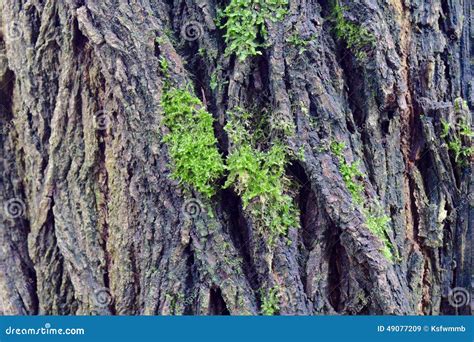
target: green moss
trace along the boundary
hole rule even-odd
[[[369,230],[380,239],[383,244],[382,250],[381,251],[387,260],[393,260],[393,255],[392,253],[393,247],[386,235],[386,231],[389,226],[391,219],[379,208],[377,209],[364,209],[363,212],[366,220],[366,224]]]
[[[345,159],[343,152],[345,148],[345,144],[342,142],[332,142],[330,148],[332,152],[338,159],[339,169],[345,184],[349,191],[355,204],[359,206],[364,216],[366,225],[371,232],[380,239],[383,244],[381,252],[386,258],[388,260],[393,261],[393,255],[392,253],[393,247],[387,237],[387,232],[390,223],[390,219],[383,211],[378,202],[374,205],[370,205],[364,195],[364,187],[357,178],[364,177],[364,176],[358,167],[359,163],[348,163]]]
[[[440,137],[445,140],[449,150],[458,166],[463,167],[468,166],[471,159],[474,153],[474,149],[471,140],[474,135],[472,128],[468,123],[469,122],[468,117],[470,114],[467,102],[460,98],[459,98],[454,101],[454,105],[457,122],[454,126],[443,119],[441,120],[442,131]]]
[[[162,106],[164,110],[164,123],[170,132],[163,138],[169,147],[169,152],[173,162],[173,177],[183,184],[191,186],[208,197],[214,195],[216,190],[215,183],[224,173],[224,164],[221,156],[217,148],[217,141],[214,135],[212,115],[204,109],[200,100],[187,89],[179,89],[171,87],[166,87],[162,99]]]
[[[354,54],[358,60],[362,61],[366,59],[367,55],[366,51],[375,47],[375,36],[366,29],[346,20],[343,13],[344,7],[340,6],[339,1],[336,0],[332,12],[332,20],[335,25],[334,30],[337,38],[343,40],[347,46]]]
[[[339,162],[339,170],[348,189],[354,201],[358,205],[362,205],[364,201],[363,193],[364,189],[363,185],[358,182],[357,178],[363,176],[359,169],[359,162],[351,163],[347,163],[343,154],[345,148],[345,144],[341,142],[333,142],[331,145],[331,150],[337,158]]]
[[[161,57],[159,61],[159,64],[161,73],[165,78],[165,82],[169,82],[167,80],[169,77],[169,64],[167,60],[163,57]]]
[[[468,105],[467,101],[463,99],[460,97],[459,97],[454,100],[454,108],[456,112],[460,112],[468,110]]]
[[[273,245],[279,236],[285,236],[290,227],[297,227],[299,214],[291,196],[286,193],[290,186],[290,181],[285,174],[285,168],[288,164],[289,154],[288,148],[278,141],[274,143],[265,151],[259,149],[252,143],[253,137],[246,128],[247,123],[231,119],[225,128],[235,147],[230,153],[227,159],[227,168],[229,174],[225,187],[233,186],[242,199],[244,207],[248,208],[257,226],[268,238],[269,244]],[[241,117],[248,118],[247,113]]]
[[[217,70],[216,70],[211,74],[210,81],[210,87],[213,92],[218,86],[218,83]]]
[[[264,293],[263,290],[261,291],[262,297],[261,313],[264,315],[273,315],[278,314],[280,309],[279,304],[279,287],[275,286],[277,287],[270,288],[267,293]]]
[[[445,138],[448,137],[450,129],[450,124],[446,121],[443,119],[441,119],[442,129],[441,138]]]
[[[227,45],[226,52],[226,56],[235,53],[239,60],[244,60],[249,56],[261,55],[259,49],[265,46],[265,41],[268,36],[265,21],[268,20],[275,22],[283,19],[287,12],[288,0],[231,0],[229,4],[224,10],[219,12],[217,23],[219,27],[226,30],[224,37]],[[221,23],[225,17],[225,23]]]
[[[301,38],[299,34],[295,32],[287,38],[287,42],[296,48],[299,49],[299,54],[303,54],[306,50],[306,46],[316,37],[314,36],[309,37],[311,38],[305,39]]]

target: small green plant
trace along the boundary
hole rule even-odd
[[[359,169],[359,162],[347,163],[343,154],[346,145],[342,142],[333,142],[330,147],[332,152],[337,158],[339,162],[339,169],[346,185],[354,201],[358,205],[362,205],[364,201],[363,193],[364,187],[356,179],[363,176]]]
[[[250,56],[261,55],[260,48],[265,47],[265,41],[268,35],[265,23],[266,19],[273,22],[281,21],[287,13],[288,0],[231,0],[228,6],[222,11],[218,11],[217,26],[226,30],[224,37],[227,45],[226,52],[226,56],[235,53],[239,60],[243,61]]]
[[[446,121],[443,119],[441,119],[442,129],[441,138],[445,138],[448,137],[450,129],[450,124]]]
[[[373,209],[364,209],[363,212],[366,219],[366,224],[369,230],[380,239],[383,244],[382,250],[381,251],[387,260],[393,260],[393,255],[391,251],[394,248],[386,236],[386,230],[389,225],[391,220],[380,208]]]
[[[461,121],[459,124],[459,134],[464,137],[469,138],[470,138],[474,137],[474,133],[472,129],[465,121]]]
[[[380,239],[383,244],[381,252],[387,260],[392,261],[393,259],[393,255],[391,251],[394,249],[387,237],[386,233],[390,223],[390,219],[383,211],[383,210],[377,200],[375,204],[368,203],[364,195],[364,186],[360,183],[358,179],[364,177],[363,173],[358,169],[359,164],[358,162],[348,163],[345,159],[343,152],[345,148],[345,144],[342,142],[337,142],[333,141],[330,146],[330,150],[336,157],[338,159],[339,169],[345,184],[348,189],[355,204],[361,207],[365,220],[366,225],[371,232]]]
[[[279,292],[280,290],[278,286],[277,286],[270,288],[266,294],[264,293],[263,289],[261,290],[262,302],[261,309],[261,313],[264,315],[274,315],[278,314],[280,309],[279,304]]]
[[[249,208],[257,227],[268,236],[269,246],[273,245],[277,237],[286,235],[289,228],[298,226],[299,213],[291,196],[285,192],[290,188],[290,181],[285,174],[285,168],[288,162],[289,152],[286,146],[278,141],[274,143],[265,151],[258,149],[255,145],[254,137],[247,128],[250,116],[246,113],[242,113],[239,119],[231,119],[225,127],[230,139],[235,147],[227,158],[227,168],[229,174],[225,187],[233,186],[236,191],[241,197],[245,208]]]
[[[191,93],[190,89],[179,89],[168,86],[165,90],[162,99],[162,104],[164,111],[164,124],[171,131],[164,138],[164,142],[168,143],[171,157],[173,161],[173,177],[183,183],[191,186],[203,194],[209,197],[215,194],[215,183],[223,174],[225,167],[221,156],[217,148],[217,140],[214,135],[212,115],[204,109],[200,100]]]
[[[340,6],[339,1],[336,0],[332,12],[332,20],[335,25],[334,30],[337,38],[343,40],[359,61],[365,60],[367,56],[367,50],[374,48],[375,44],[375,36],[366,29],[346,20],[344,16],[344,7]]]
[[[459,97],[454,100],[454,108],[457,113],[462,112],[468,110],[468,105],[467,101],[460,97]]]
[[[445,140],[448,148],[454,158],[455,163],[461,167],[467,166],[474,153],[474,148],[471,140],[474,135],[472,128],[468,123],[468,115],[470,115],[468,106],[466,101],[461,98],[457,98],[454,102],[454,107],[457,120],[458,119],[456,124],[452,125],[443,119],[441,119],[441,138]]]
[[[306,50],[306,46],[314,39],[314,36],[310,37],[311,38],[305,39],[301,38],[299,34],[295,32],[293,34],[288,37],[286,41],[293,46],[298,49],[299,49],[299,54],[303,54]]]
[[[160,69],[161,72],[165,78],[166,81],[166,83],[169,76],[169,65],[167,60],[163,57],[161,57],[159,61]]]
[[[218,86],[217,74],[217,70],[216,70],[211,74],[210,81],[210,87],[213,92]]]

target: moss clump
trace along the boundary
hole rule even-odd
[[[244,113],[239,119],[231,119],[225,128],[235,147],[230,153],[227,159],[227,168],[229,174],[225,187],[233,186],[242,199],[244,208],[249,208],[257,227],[268,236],[269,244],[273,246],[277,237],[286,235],[289,228],[298,226],[299,213],[291,196],[286,193],[290,186],[290,181],[285,174],[285,168],[288,163],[289,152],[286,146],[279,141],[275,142],[266,150],[261,150],[253,143],[253,137],[246,128],[249,115]]]
[[[453,126],[443,119],[441,121],[442,128],[441,137],[445,140],[449,150],[458,166],[463,167],[468,166],[471,159],[474,153],[474,149],[471,140],[474,135],[472,128],[468,123],[468,115],[470,115],[467,103],[463,99],[457,98],[454,103],[455,114],[457,121]]]
[[[224,37],[227,45],[226,52],[226,56],[235,52],[239,60],[243,61],[249,56],[261,55],[259,49],[265,46],[265,41],[268,35],[265,23],[266,19],[275,22],[282,20],[287,12],[288,0],[231,0],[228,6],[218,14],[218,26],[226,31]],[[225,17],[225,23],[221,23]]]
[[[164,123],[170,132],[164,138],[164,142],[168,143],[171,157],[173,161],[173,177],[183,183],[191,186],[209,198],[216,193],[215,182],[223,175],[225,167],[221,156],[217,148],[217,140],[214,135],[212,115],[204,109],[200,100],[187,89],[179,89],[168,86],[165,90],[162,99],[162,106],[164,110]]]
[[[330,148],[332,153],[337,157],[339,164],[339,170],[343,178],[344,182],[350,193],[354,202],[361,207],[368,229],[376,236],[380,239],[383,244],[381,252],[388,260],[393,261],[393,255],[391,251],[393,247],[387,237],[387,231],[389,227],[390,219],[383,211],[383,210],[377,202],[375,206],[367,202],[364,195],[364,186],[359,182],[358,178],[364,176],[358,167],[359,162],[349,163],[344,159],[343,151],[345,148],[345,144],[341,142],[332,142]]]
[[[344,148],[345,150],[345,144],[341,142],[333,142],[331,145],[331,150],[337,158],[339,162],[339,170],[348,189],[354,201],[358,205],[363,205],[364,201],[363,193],[364,189],[363,185],[358,182],[356,178],[364,176],[359,169],[359,162],[350,163],[346,162],[343,153]]]
[[[316,36],[314,35],[306,39],[302,38],[298,33],[295,32],[287,38],[286,42],[298,49],[298,54],[301,54],[305,52],[307,46],[310,42],[316,38]]]
[[[380,239],[383,244],[382,250],[381,251],[387,260],[393,261],[393,255],[392,253],[393,247],[387,237],[386,232],[389,226],[391,219],[382,211],[384,210],[379,207],[375,209],[371,208],[362,210],[366,220],[366,224],[369,230]]]
[[[289,149],[277,138],[273,144],[257,144],[268,137],[269,125],[260,120],[250,135],[249,130],[250,114],[241,113],[229,121],[225,128],[235,148],[231,151],[225,162],[217,149],[217,140],[214,135],[212,115],[205,110],[200,100],[187,89],[178,89],[170,85],[167,62],[163,58],[160,62],[160,68],[165,78],[164,92],[162,98],[162,105],[164,112],[164,125],[169,129],[169,133],[165,135],[164,140],[169,146],[169,151],[173,164],[172,177],[191,187],[210,198],[216,193],[215,183],[227,170],[229,174],[224,187],[234,187],[242,199],[244,207],[248,208],[259,232],[268,237],[269,245],[273,245],[278,237],[286,234],[289,228],[298,226],[299,213],[287,191],[290,187],[290,181],[285,174],[285,168],[288,164],[290,153]],[[292,125],[284,124],[285,132],[289,133]],[[275,130],[282,129],[280,124]]]
[[[337,38],[344,41],[349,49],[353,52],[357,59],[361,61],[366,59],[367,55],[366,51],[375,48],[375,36],[366,29],[346,20],[343,13],[344,7],[340,6],[339,2],[336,0],[332,12],[332,20],[335,25],[334,30]]]
[[[280,309],[279,304],[279,288],[277,285],[276,287],[270,288],[266,294],[262,291],[261,290],[262,298],[261,313],[264,315],[273,315],[278,314]]]

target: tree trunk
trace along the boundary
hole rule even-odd
[[[259,54],[238,58],[240,49],[230,52],[225,26],[216,20],[218,9],[226,9],[228,2],[201,0],[101,0],[0,0],[0,100],[1,148],[0,314],[86,315],[261,314],[470,314],[469,291],[472,275],[472,193],[471,154],[457,155],[454,141],[469,149],[470,138],[466,135],[455,141],[458,125],[471,125],[472,118],[463,100],[473,107],[470,79],[469,2],[464,0],[382,0],[341,1],[343,21],[374,36],[376,44],[351,43],[351,36],[338,32],[334,1],[290,1],[282,20],[268,17],[258,29]],[[266,205],[263,195],[246,204],[236,182],[223,187],[229,176],[226,170],[212,185],[216,192],[210,198],[172,174],[177,161],[170,157],[169,128],[164,123],[163,97],[169,86],[188,90],[215,119],[213,128],[222,162],[239,146],[224,128],[237,108],[250,112],[253,122],[290,125],[295,134],[268,134],[267,148],[280,138],[291,153],[285,165],[288,194],[298,210],[298,221],[271,243],[252,209],[256,200]],[[382,237],[373,232],[367,215],[349,188],[351,180],[362,186],[364,202],[377,203],[390,220]],[[360,174],[348,180],[343,177],[342,166],[356,166]],[[388,258],[381,252],[385,240],[393,258]],[[343,147],[338,156],[332,146]],[[258,129],[251,123],[250,134]],[[251,11],[264,11],[256,5]]]

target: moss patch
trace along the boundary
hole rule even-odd
[[[290,181],[285,174],[285,168],[288,164],[289,152],[286,146],[279,141],[275,142],[265,151],[258,148],[252,139],[260,134],[251,135],[246,128],[247,124],[248,114],[244,114],[238,119],[231,119],[225,128],[235,147],[230,153],[227,160],[227,168],[229,175],[225,187],[233,186],[242,199],[245,208],[249,208],[256,225],[268,238],[270,246],[274,244],[277,237],[286,235],[289,228],[299,226],[298,220],[299,214],[291,196],[286,192],[290,187]]]
[[[262,301],[261,309],[261,313],[264,315],[274,315],[278,314],[280,309],[279,304],[279,293],[280,289],[276,286],[277,287],[270,288],[267,292],[261,291]]]
[[[266,19],[273,22],[281,21],[287,13],[288,0],[231,0],[229,5],[222,11],[218,13],[218,26],[226,31],[224,37],[227,45],[226,52],[226,56],[235,53],[239,60],[243,61],[249,56],[261,55],[260,49],[265,47],[265,41],[268,35],[265,23]]]
[[[367,51],[373,49],[375,46],[375,36],[366,29],[345,19],[344,14],[344,7],[341,6],[338,1],[336,1],[332,10],[332,20],[335,26],[334,29],[337,38],[343,40],[347,46],[354,54],[358,60],[365,60],[367,56]]]
[[[173,162],[173,177],[181,183],[191,186],[209,198],[216,193],[215,181],[223,175],[225,169],[222,157],[217,148],[217,140],[214,135],[213,126],[214,119],[210,113],[205,110],[200,100],[187,89],[180,89],[169,87],[165,91],[162,98],[162,104],[164,111],[164,123],[170,132],[163,138],[169,147],[169,152]]]
[[[461,167],[465,167],[469,165],[471,159],[474,153],[474,149],[471,140],[474,135],[472,128],[469,124],[468,115],[470,115],[469,109],[466,101],[461,98],[457,98],[454,103],[455,115],[457,122],[453,125],[442,119],[441,120],[442,129],[441,136],[446,142],[448,148],[454,159],[456,164]]]
[[[381,252],[389,261],[393,261],[393,255],[392,253],[393,247],[387,237],[387,230],[389,229],[390,219],[385,213],[378,202],[374,205],[368,202],[364,195],[364,187],[357,178],[364,176],[358,167],[358,162],[352,163],[348,163],[345,159],[343,153],[345,148],[345,144],[341,142],[332,142],[330,148],[332,153],[337,157],[340,171],[345,184],[349,191],[355,204],[359,206],[365,218],[366,225],[371,232],[380,239],[383,244]]]

